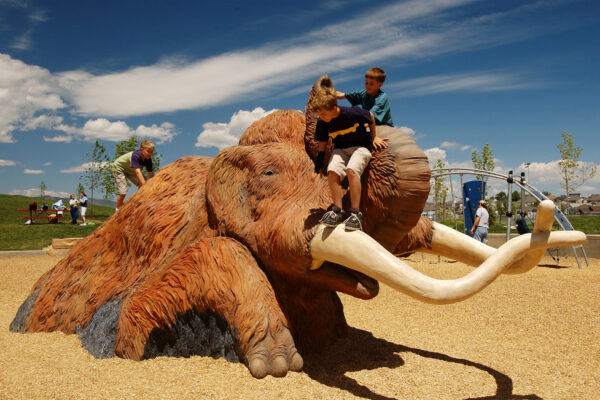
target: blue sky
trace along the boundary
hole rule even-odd
[[[382,89],[388,94],[395,124],[411,133],[433,162],[441,158],[452,167],[472,167],[471,152],[487,142],[494,151],[497,172],[525,171],[523,164],[529,162],[529,181],[538,189],[561,195],[557,162],[560,157],[557,147],[563,131],[571,132],[587,167],[600,164],[600,76],[600,2],[581,0],[503,1],[443,0],[385,1],[247,2],[241,1],[200,2],[116,1],[32,1],[0,0],[0,193],[38,195],[40,182],[45,181],[47,193],[64,196],[75,190],[94,142],[98,139],[112,156],[115,143],[134,135],[154,140],[164,166],[185,155],[215,155],[222,147],[236,144],[246,126],[273,109],[303,109],[312,83],[324,72],[331,76],[338,90],[347,91],[363,88],[365,71],[374,65],[384,69],[388,77]],[[583,194],[600,193],[600,175],[577,188]]]

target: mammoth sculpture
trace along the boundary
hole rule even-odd
[[[184,157],[165,167],[136,192],[117,213],[79,243],[55,267],[39,278],[9,327],[14,332],[39,332],[60,331],[79,334],[84,347],[96,357],[116,356],[138,360],[163,355],[208,355],[245,363],[254,377],[279,376],[303,369],[301,352],[320,351],[348,331],[338,291],[363,299],[376,297],[380,281],[399,291],[426,302],[442,304],[463,300],[483,289],[502,273],[523,273],[537,264],[547,246],[582,244],[586,237],[580,232],[550,232],[554,205],[541,203],[533,234],[521,235],[497,250],[420,216],[428,195],[430,174],[427,158],[411,137],[394,128],[382,128],[377,134],[389,138],[389,148],[375,154],[364,174],[361,208],[364,212],[364,232],[325,227],[318,222],[331,203],[326,180],[313,172],[314,143],[310,142],[315,119],[309,107],[306,117],[298,111],[280,110],[254,123],[241,138],[240,145],[224,149],[213,159],[205,157]],[[421,250],[447,256],[478,267],[469,274],[456,280],[441,281],[422,275],[402,262],[396,255]],[[331,83],[323,76],[312,90]]]

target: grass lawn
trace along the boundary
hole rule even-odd
[[[39,209],[44,202],[50,206],[53,201],[46,199],[0,194],[0,238],[0,251],[15,250],[38,250],[50,245],[53,238],[84,237],[90,233],[115,212],[113,208],[94,205],[93,211],[88,207],[86,218],[87,222],[94,222],[95,226],[70,225],[71,220],[69,212],[64,212],[64,218],[55,224],[50,224],[46,219],[36,219],[32,225],[25,225],[25,217],[30,215],[26,212],[17,212],[16,209],[27,209],[30,201],[36,201]],[[77,220],[81,224],[81,217]]]
[[[29,213],[15,211],[19,209],[27,209],[30,201],[36,201],[39,209],[44,202],[51,206],[50,200],[46,199],[0,194],[0,244],[0,251],[15,250],[38,250],[50,245],[53,238],[85,237],[89,234],[114,213],[114,208],[94,205],[92,214],[89,206],[86,218],[88,222],[95,222],[94,226],[70,225],[70,214],[66,212],[64,219],[55,224],[50,224],[44,219],[35,220],[34,224],[26,225],[24,217]],[[594,216],[571,216],[567,217],[576,230],[580,230],[587,234],[600,234],[600,217]],[[457,229],[453,218],[440,222],[450,227],[455,228],[460,232],[464,232],[464,220],[457,220]],[[490,227],[490,233],[506,233],[506,225],[502,223],[496,223]],[[559,225],[555,221],[553,229],[560,230]],[[512,233],[517,233],[514,228]],[[529,224],[530,229],[534,228]]]

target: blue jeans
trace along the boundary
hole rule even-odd
[[[79,211],[78,207],[72,207],[70,208],[70,212],[72,219],[72,220],[71,224],[75,224],[77,223],[77,219],[79,216]]]
[[[478,226],[475,230],[473,236],[473,238],[485,244],[487,243],[488,229],[489,228]]]

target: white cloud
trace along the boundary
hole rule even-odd
[[[518,76],[514,74],[495,72],[478,72],[458,74],[438,75],[412,79],[394,83],[388,85],[386,90],[400,96],[418,96],[460,91],[475,92],[485,92],[515,90],[538,88],[542,86],[540,83],[530,79]]]
[[[454,142],[445,141],[441,143],[440,147],[443,148],[450,149],[454,149],[458,147],[459,146],[458,143]]]
[[[461,52],[521,39],[537,34],[533,28],[524,32],[512,26],[508,30],[505,19],[515,18],[515,12],[482,20],[480,16],[458,18],[449,12],[475,0],[413,0],[372,8],[369,12],[339,23],[334,23],[288,40],[268,43],[253,49],[229,52],[209,58],[195,61],[176,59],[164,59],[153,65],[135,67],[128,70],[101,75],[93,75],[83,71],[67,71],[58,76],[66,96],[79,111],[87,114],[120,117],[209,107],[226,103],[248,96],[261,97],[271,93],[279,87],[314,78],[324,70],[335,72],[354,67],[371,65],[373,60],[397,60],[401,62],[453,52]],[[392,87],[415,94],[423,94],[454,90],[504,90],[531,87],[532,80],[524,80],[512,74],[482,73],[440,76],[404,82]],[[323,37],[328,37],[327,42],[335,45],[323,44]],[[227,76],[229,79],[214,79],[215,76]]]
[[[44,128],[52,128],[57,125],[62,123],[63,118],[59,116],[40,115],[30,119],[24,122],[23,126],[20,128],[23,130],[34,130],[41,127]]]
[[[470,145],[464,145],[460,147],[460,150],[464,152],[464,151],[469,150],[473,147]]]
[[[107,165],[109,163],[105,162],[100,163],[88,162],[72,168],[64,169],[59,170],[59,172],[64,173],[82,173],[84,172],[91,167],[95,166],[97,164],[97,167],[102,167]]]
[[[14,189],[7,194],[14,195],[20,195],[28,197],[38,197],[40,193],[40,188],[32,188],[30,189]],[[52,197],[59,198],[69,198],[70,193],[66,192],[62,192],[50,190],[45,190],[45,195]]]
[[[93,141],[97,139],[116,142],[125,140],[132,136],[137,136],[144,139],[153,139],[159,144],[170,142],[176,134],[173,124],[166,122],[159,126],[155,124],[151,126],[140,125],[134,130],[129,127],[128,124],[123,121],[112,122],[104,118],[99,118],[94,120],[88,120],[82,128],[61,124],[54,127],[55,129],[80,138],[87,141]],[[69,141],[67,136],[60,136],[53,138],[44,137],[44,141]]]
[[[17,164],[14,161],[10,160],[8,160],[0,159],[0,166],[14,166]]]
[[[72,142],[73,138],[70,136],[62,135],[58,135],[60,136],[49,137],[43,136],[43,140],[46,142],[53,142],[68,143]]]
[[[266,111],[259,107],[251,111],[240,110],[231,116],[229,123],[217,123],[209,122],[203,124],[203,130],[198,136],[195,147],[216,147],[220,150],[226,147],[237,145],[241,136],[248,127],[254,122],[266,115],[271,114],[274,110]]]
[[[5,54],[0,54],[0,143],[15,143],[12,133],[16,130],[21,129],[31,123],[37,124],[29,121],[37,119],[36,113],[41,112],[54,111],[65,107],[66,105],[57,93],[57,89],[52,76],[48,70],[35,66],[28,65]]]
[[[26,174],[42,174],[45,172],[42,170],[26,169],[25,168],[23,172]]]
[[[52,164],[52,162],[47,162],[43,163],[43,166],[51,166]]]
[[[429,161],[430,167],[431,169],[436,164],[438,159],[439,160],[446,161],[446,151],[438,147],[428,149],[424,150],[424,151],[427,156]]]

